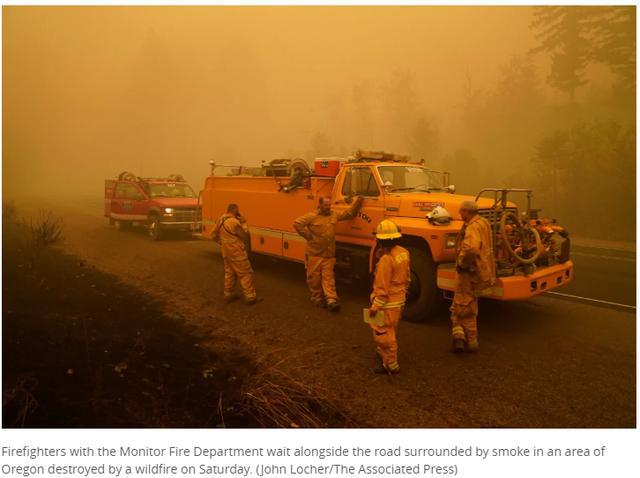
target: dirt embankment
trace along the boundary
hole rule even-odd
[[[5,217],[3,235],[3,427],[167,427],[340,426],[344,418],[309,389],[272,369],[266,369],[242,353],[242,344],[190,327],[184,317],[165,315],[159,302],[155,302],[138,290],[60,250],[35,244],[29,226]]]

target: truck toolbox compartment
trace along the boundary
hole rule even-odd
[[[266,228],[254,227],[250,227],[251,251],[281,257],[283,250],[283,235],[281,231]]]

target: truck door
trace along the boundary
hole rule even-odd
[[[115,189],[112,197],[111,202],[110,212],[113,218],[120,219],[120,217],[124,212],[123,204],[126,197],[126,187],[124,182],[119,182],[115,184]]]
[[[132,208],[130,212],[140,218],[140,220],[146,220],[148,215],[149,207],[149,201],[147,193],[142,188],[140,184],[132,183],[133,188],[129,191],[131,204]]]
[[[340,222],[337,227],[338,240],[342,237],[349,237],[351,241],[363,245],[370,245],[373,240],[373,234],[378,224],[384,218],[384,202],[376,172],[369,166],[353,166],[344,169],[342,174],[338,178],[334,192],[334,206],[337,211],[347,209],[357,196],[364,196],[364,201],[362,207],[357,217],[351,220]]]
[[[116,186],[114,196],[111,205],[111,216],[115,219],[119,220],[140,221],[144,221],[147,217],[145,207],[146,198],[142,192],[136,184],[129,182],[118,182]]]

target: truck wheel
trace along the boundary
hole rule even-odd
[[[129,229],[131,224],[127,221],[115,220],[113,223],[115,230],[119,231],[123,231]]]
[[[403,319],[412,322],[423,322],[432,319],[440,309],[442,305],[442,299],[438,292],[436,275],[437,269],[429,253],[425,250],[409,246],[411,270],[411,282],[407,296]]]
[[[162,231],[160,222],[160,218],[156,215],[154,215],[149,217],[148,224],[148,230],[149,236],[152,240],[157,241],[162,238]]]

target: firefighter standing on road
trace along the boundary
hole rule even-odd
[[[248,227],[245,219],[240,213],[237,204],[229,204],[226,213],[218,219],[214,228],[213,237],[215,241],[220,243],[224,265],[224,294],[225,302],[229,303],[237,298],[235,291],[236,282],[239,281],[246,303],[253,306],[257,301],[256,293],[253,282],[253,271],[249,261],[245,245],[248,238]]]
[[[336,261],[335,229],[337,221],[349,220],[356,216],[362,204],[363,198],[359,196],[350,208],[339,213],[331,210],[331,197],[320,197],[317,211],[305,214],[294,221],[293,226],[298,233],[307,240],[306,258],[307,283],[310,290],[312,303],[317,306],[324,306],[326,300],[326,305],[330,311],[335,312],[339,311],[340,307],[335,287],[334,268]]]
[[[376,235],[380,248],[380,256],[375,269],[375,275],[371,297],[370,317],[375,317],[379,310],[384,312],[384,321],[383,325],[370,324],[373,331],[373,339],[382,362],[382,366],[374,370],[378,373],[399,373],[400,369],[397,358],[397,330],[404,306],[410,281],[410,258],[409,251],[396,243],[401,236],[400,231],[395,223],[389,220],[384,220],[377,226]]]
[[[495,280],[495,264],[493,254],[491,227],[487,220],[478,215],[478,205],[473,201],[465,201],[461,204],[459,212],[464,224],[460,232],[457,249],[456,269],[458,274],[458,281],[451,309],[453,348],[455,352],[461,352],[465,350],[475,353],[478,349],[477,315],[478,311],[478,295],[484,290],[492,286]]]

